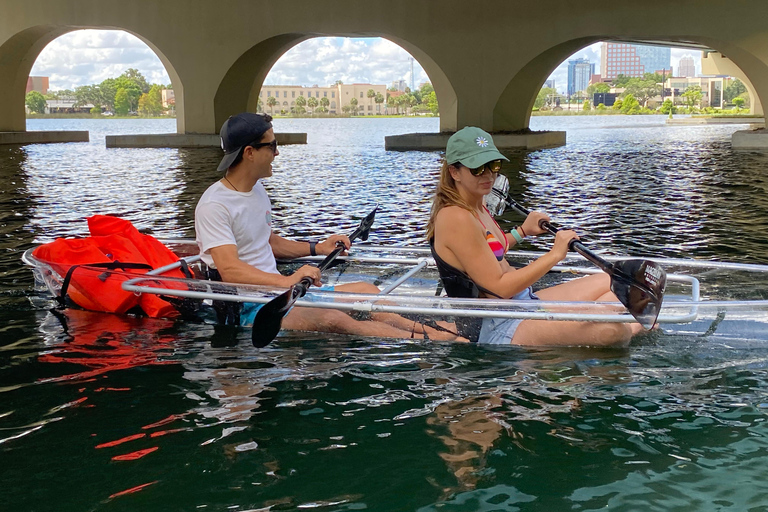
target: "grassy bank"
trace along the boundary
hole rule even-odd
[[[84,113],[80,114],[27,114],[26,119],[106,119],[175,119],[175,117],[167,116],[146,117],[136,116],[117,116],[115,115],[111,116],[95,115]]]

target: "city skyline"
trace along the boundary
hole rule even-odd
[[[307,40],[292,48],[277,61],[265,79],[265,85],[280,85],[327,86],[339,80],[345,83],[375,83],[388,85],[394,80],[403,80],[418,87],[420,83],[429,81],[429,77],[418,62],[399,46],[383,38],[354,38],[326,37]],[[41,53],[33,66],[30,76],[49,76],[51,91],[73,89],[79,86],[99,83],[105,79],[117,77],[129,68],[138,69],[150,83],[170,84],[170,79],[158,56],[140,39],[124,31],[87,29],[68,33],[51,42]],[[564,59],[548,78],[555,80],[556,90],[565,93],[568,81],[568,60],[582,58],[600,66],[600,43],[595,43]],[[696,73],[700,73],[700,56],[689,49],[671,48],[671,65],[676,71],[680,59],[686,55],[694,56]],[[413,78],[410,72],[413,65]]]

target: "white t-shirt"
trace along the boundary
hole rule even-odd
[[[246,193],[228,189],[218,180],[205,191],[198,203],[195,212],[195,223],[196,239],[203,261],[208,265],[214,267],[210,249],[224,245],[235,245],[241,260],[264,272],[278,273],[275,259],[269,240],[271,233],[271,202],[262,184],[258,181],[251,191]]]

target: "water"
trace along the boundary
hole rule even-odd
[[[18,262],[22,251],[44,240],[86,232],[84,216],[104,212],[120,214],[160,237],[192,236],[194,203],[207,186],[217,178],[218,149],[104,149],[105,134],[174,131],[174,121],[106,120],[34,120],[29,129],[87,129],[92,143],[0,147],[0,330],[0,507],[4,510],[502,510],[768,510],[766,435],[768,345],[759,340],[656,334],[637,339],[628,350],[488,348],[459,344],[292,333],[258,352],[250,346],[248,332],[241,333],[235,346],[218,338],[212,327],[74,311],[66,312],[67,330],[32,288],[31,272]],[[737,127],[665,127],[661,117],[532,118],[532,129],[567,129],[568,146],[533,152],[511,152],[507,173],[516,199],[584,232],[591,248],[641,254],[765,263],[766,155],[732,152],[728,137]],[[277,131],[307,131],[309,145],[283,147],[268,185],[280,233],[304,239],[350,229],[377,202],[381,204],[372,242],[423,245],[423,229],[441,155],[383,151],[384,134],[437,131],[437,119],[341,119],[337,120],[276,120]],[[520,218],[508,213],[503,222],[518,223]]]

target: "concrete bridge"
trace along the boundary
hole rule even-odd
[[[76,29],[120,29],[136,35],[157,53],[170,75],[176,95],[177,131],[181,134],[214,134],[229,115],[246,110],[255,111],[258,93],[270,68],[288,49],[309,38],[329,36],[382,37],[395,42],[417,59],[430,77],[440,105],[440,131],[451,132],[466,125],[476,125],[493,132],[527,129],[534,100],[545,79],[564,59],[585,46],[603,40],[655,41],[700,46],[717,50],[708,63],[710,73],[719,66],[745,81],[759,113],[768,96],[768,2],[757,0],[733,0],[727,3],[711,0],[650,0],[640,5],[622,2],[550,0],[538,3],[521,0],[487,0],[481,3],[456,0],[329,0],[322,2],[308,0],[0,0],[0,131],[25,131],[24,95],[27,78],[38,55],[51,40]]]

